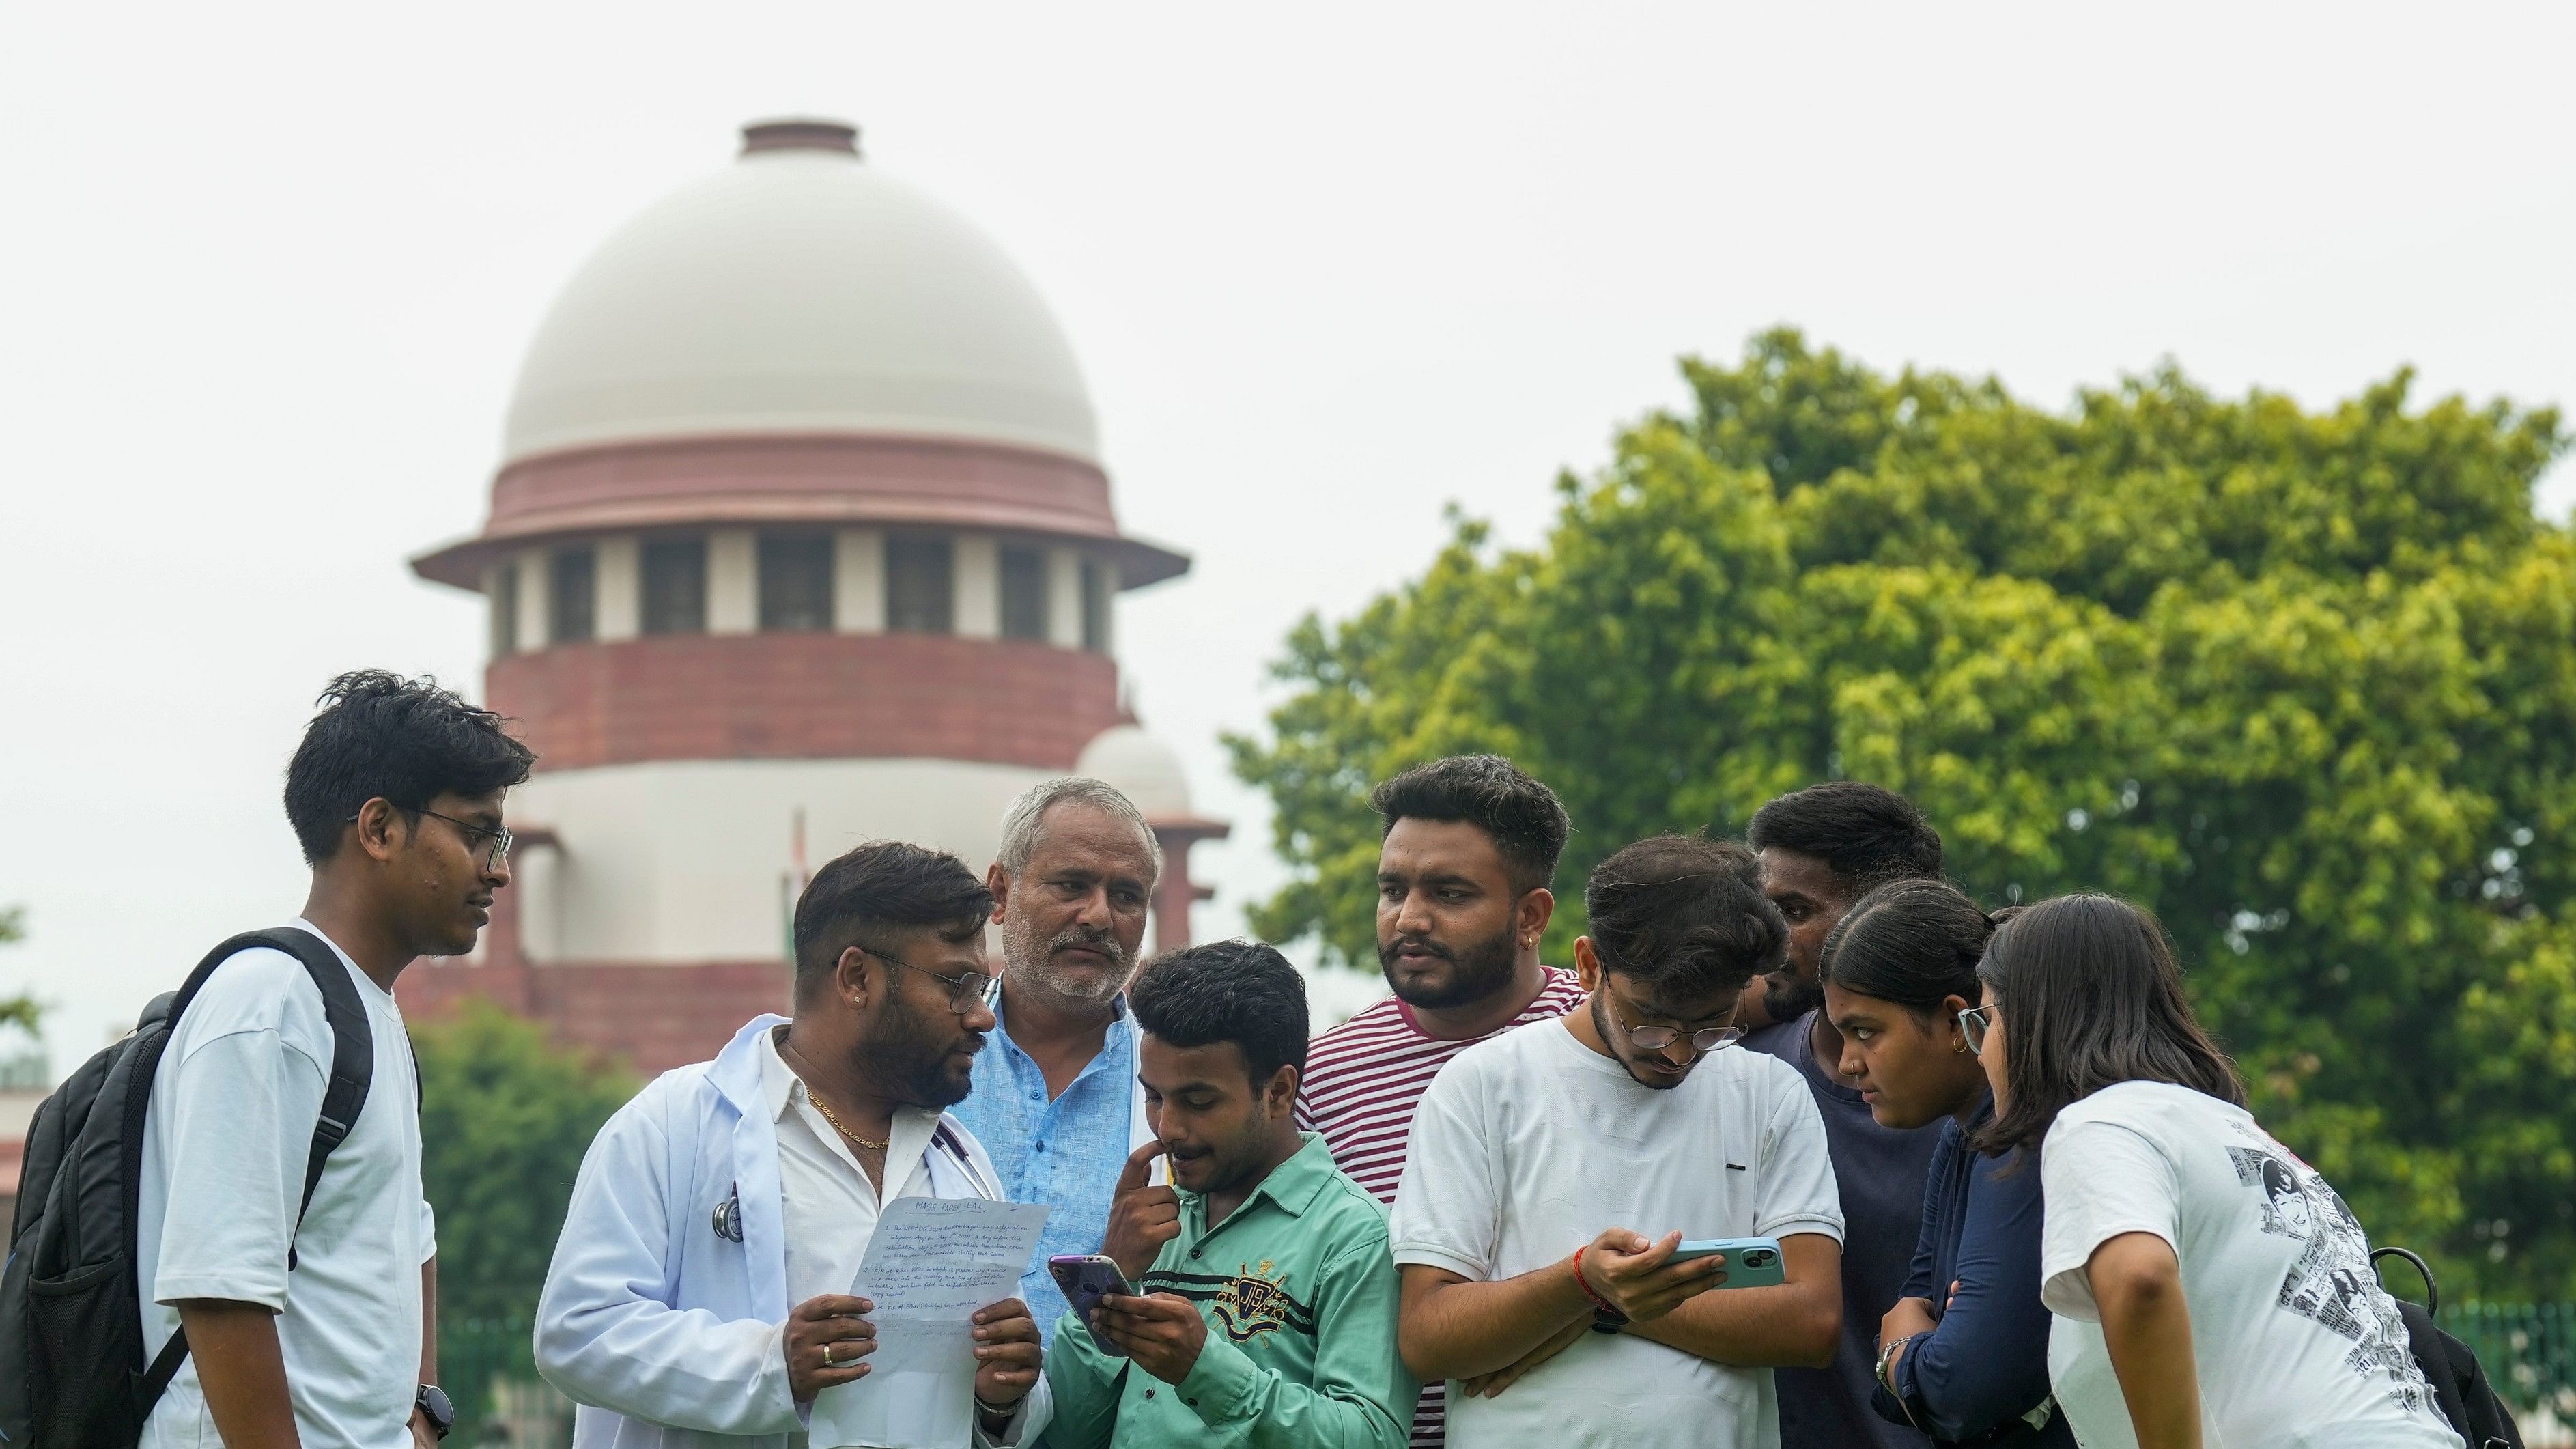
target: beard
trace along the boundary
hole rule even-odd
[[[1082,1002],[1105,1001],[1123,989],[1136,963],[1112,932],[1075,926],[1042,943],[1005,931],[1005,963],[1011,974],[1021,975],[1046,992],[1066,1000]],[[1057,951],[1074,947],[1096,951],[1113,964],[1110,970],[1096,973],[1062,971],[1054,964]]]
[[[1822,987],[1818,981],[1799,976],[1792,966],[1763,977],[1765,1010],[1773,1023],[1788,1023],[1823,1005]]]
[[[1505,988],[1512,980],[1516,963],[1515,934],[1509,923],[1490,938],[1467,945],[1463,954],[1437,942],[1426,940],[1379,945],[1380,964],[1394,994],[1411,1007],[1436,1010],[1470,1004],[1484,999]],[[1394,971],[1397,947],[1412,943],[1450,962],[1452,969],[1447,985],[1435,987],[1399,984]]]
[[[959,1073],[950,1066],[950,1054],[967,1043],[965,1037],[944,1035],[945,1022],[923,1022],[899,997],[891,1001],[860,1044],[866,1074],[902,1101],[922,1108],[943,1109],[965,1099],[972,1091],[972,1073]],[[983,1045],[980,1035],[969,1034],[977,1051]],[[947,1021],[957,1020],[951,1014],[942,1012]]]

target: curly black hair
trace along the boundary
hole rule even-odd
[[[1143,969],[1127,989],[1128,1004],[1142,1030],[1171,1045],[1190,1049],[1226,1040],[1236,1044],[1244,1057],[1256,1092],[1285,1064],[1303,1073],[1307,1059],[1309,1018],[1304,979],[1278,950],[1266,944],[1234,940],[1181,948],[1159,957]]]
[[[370,799],[381,798],[406,811],[418,812],[442,793],[473,797],[519,784],[527,778],[537,756],[526,745],[506,732],[501,716],[473,706],[430,679],[408,679],[381,669],[346,672],[330,682],[316,702],[321,705],[288,764],[283,805],[308,863],[318,866],[337,852],[347,823]]]

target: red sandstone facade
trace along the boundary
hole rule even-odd
[[[1069,771],[1086,742],[1121,719],[1116,666],[1107,656],[1034,642],[904,633],[779,632],[737,636],[671,635],[564,645],[495,660],[485,676],[489,706],[516,721],[546,770],[661,760],[763,758],[919,758],[967,760]]]

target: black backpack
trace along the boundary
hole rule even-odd
[[[328,1157],[353,1126],[369,1092],[374,1046],[368,1015],[340,957],[329,945],[304,930],[290,928],[237,935],[208,953],[179,989],[148,1004],[133,1032],[96,1054],[39,1106],[27,1136],[10,1258],[0,1277],[0,1436],[11,1449],[130,1449],[188,1352],[184,1330],[175,1333],[155,1359],[145,1364],[136,1259],[142,1148],[151,1087],[174,1025],[220,963],[243,950],[267,946],[297,957],[320,990],[335,1041],[332,1069],[310,1150],[302,1200],[308,1208]]]
[[[2461,1340],[2438,1327],[2433,1316],[2439,1302],[2438,1286],[2429,1267],[2420,1256],[2404,1248],[2384,1246],[2371,1251],[2373,1267],[2383,1255],[2400,1257],[2411,1263],[2423,1277],[2429,1302],[2423,1306],[2399,1297],[2396,1303],[2408,1331],[2411,1354],[2431,1387],[2439,1412],[2471,1449],[2524,1449],[2523,1441],[2509,1412],[2494,1391],[2474,1351]]]

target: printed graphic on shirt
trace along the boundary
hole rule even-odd
[[[1189,1274],[1157,1270],[1148,1274],[1140,1286],[1145,1293],[1168,1292],[1206,1305],[1215,1325],[1238,1345],[1249,1343],[1263,1333],[1284,1328],[1310,1337],[1316,1329],[1312,1308],[1292,1298],[1285,1283],[1285,1272],[1266,1259],[1256,1267],[1245,1263],[1234,1276]]]
[[[2305,1165],[2263,1149],[2231,1146],[2228,1151],[2240,1184],[2261,1191],[2261,1231],[2305,1244],[2280,1287],[2277,1304],[2355,1343],[2343,1362],[2360,1377],[2384,1381],[2390,1398],[2408,1411],[2424,1411],[2431,1393],[2411,1355],[2406,1329],[2392,1299],[2378,1291],[2364,1230],[2335,1191]]]

